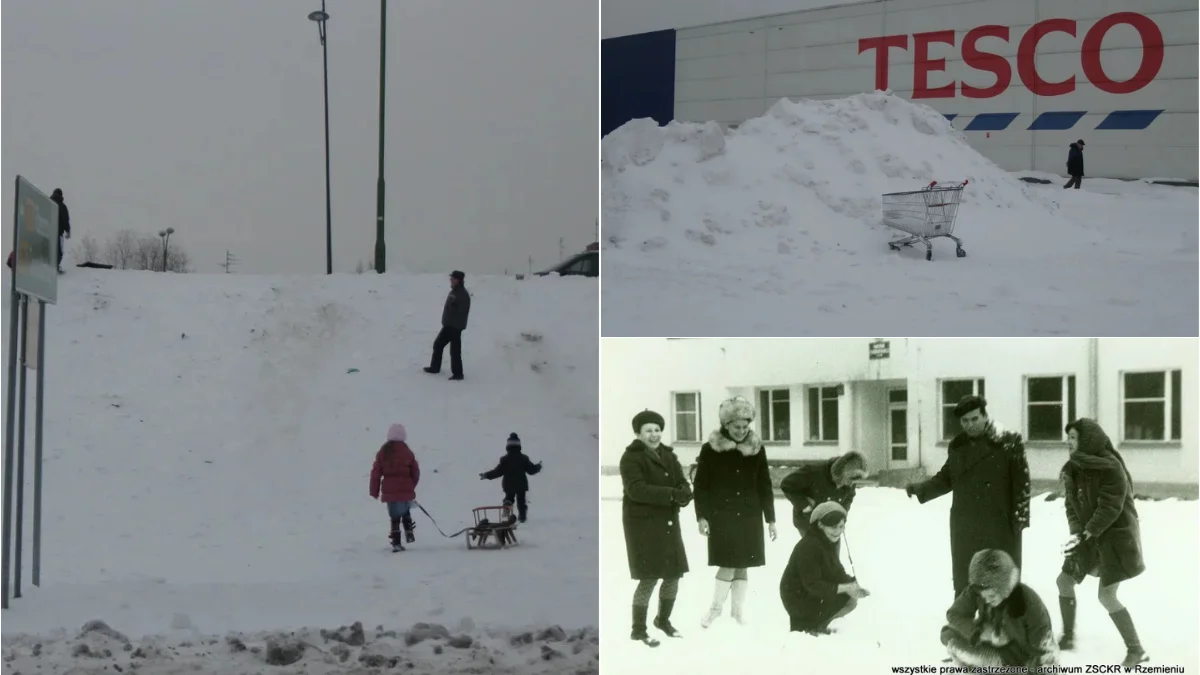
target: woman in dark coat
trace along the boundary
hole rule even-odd
[[[787,475],[780,483],[780,489],[793,506],[793,524],[803,537],[810,529],[810,515],[815,505],[834,500],[848,512],[856,495],[856,481],[867,476],[865,456],[855,450],[822,462],[802,467]]]
[[[816,635],[832,633],[828,627],[831,620],[847,615],[856,608],[858,599],[869,595],[841,565],[839,554],[840,544],[847,516],[845,508],[836,501],[826,501],[814,508],[809,517],[811,527],[806,530],[800,542],[796,544],[780,582],[780,596],[790,619],[790,630],[807,632]]]
[[[649,637],[646,622],[650,598],[660,578],[658,613],[652,624],[671,638],[679,635],[669,620],[676,599],[680,578],[689,570],[679,520],[680,509],[691,502],[692,492],[672,448],[660,443],[665,420],[657,413],[647,410],[633,417],[632,425],[637,438],[627,447],[621,459],[620,470],[624,490],[622,519],[631,578],[639,581],[633,600],[633,625],[631,638],[653,647],[660,643]]]
[[[1065,498],[1065,510],[1071,537],[1066,546],[1067,556],[1057,580],[1064,629],[1060,642],[1060,649],[1073,650],[1076,602],[1075,587],[1089,575],[1099,577],[1098,597],[1125,642],[1128,651],[1122,666],[1128,667],[1148,660],[1128,611],[1116,597],[1120,582],[1140,575],[1145,568],[1141,550],[1139,520],[1134,504],[1132,480],[1122,458],[1098,423],[1088,418],[1082,418],[1067,425],[1069,457],[1060,474]]]
[[[746,569],[765,565],[763,522],[768,524],[771,540],[776,538],[774,495],[763,443],[750,426],[755,417],[755,408],[741,396],[722,402],[718,412],[721,428],[713,432],[699,454],[694,478],[695,507],[700,533],[708,538],[708,565],[718,567],[712,604],[700,623],[706,628],[722,613],[725,600],[732,593],[731,615],[739,623],[744,623],[744,606],[748,578]]]

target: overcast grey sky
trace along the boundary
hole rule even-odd
[[[3,213],[12,213],[13,179],[19,172],[45,191],[63,187],[76,239],[89,233],[101,239],[126,228],[149,233],[173,225],[200,272],[217,272],[227,248],[240,259],[242,273],[325,273],[325,230],[322,53],[316,24],[306,19],[320,0],[4,0],[2,10]],[[386,213],[389,270],[440,271],[461,268],[470,273],[526,272],[530,254],[537,269],[558,261],[560,236],[569,254],[595,239],[598,177],[598,45],[596,0],[410,0],[388,3]],[[372,0],[327,0],[328,24],[334,270],[350,271],[374,249],[377,162],[379,3]],[[11,222],[4,220],[4,239],[11,238]]]
[[[734,2],[727,0],[603,0],[602,37],[607,38],[667,29],[675,29],[798,11],[813,8],[848,4],[858,0],[741,0]]]

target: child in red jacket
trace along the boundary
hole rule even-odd
[[[369,492],[372,499],[380,499],[386,503],[390,519],[390,538],[394,551],[404,550],[400,537],[400,527],[402,523],[407,543],[415,542],[414,530],[415,526],[411,516],[411,507],[416,498],[415,489],[420,479],[420,469],[414,454],[406,443],[406,429],[400,424],[392,424],[388,431],[387,441],[376,454],[371,473]]]

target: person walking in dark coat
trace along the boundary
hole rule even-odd
[[[631,638],[653,647],[660,643],[648,635],[646,622],[650,600],[656,585],[660,579],[658,611],[652,625],[670,637],[680,637],[670,620],[681,578],[689,569],[679,521],[680,510],[692,501],[692,491],[673,449],[660,443],[665,420],[656,412],[646,410],[633,417],[632,425],[636,438],[626,448],[619,463],[623,487],[622,522],[631,577],[639,582],[633,596],[633,622]]]
[[[526,494],[529,488],[528,476],[538,474],[543,466],[541,462],[533,463],[531,459],[522,452],[522,444],[516,432],[509,434],[506,444],[506,452],[494,469],[480,474],[481,479],[493,480],[502,477],[502,488],[505,494],[505,504],[510,505],[516,502],[519,522],[524,523],[527,519],[527,507]]]
[[[392,424],[387,433],[387,441],[376,454],[370,475],[369,494],[372,499],[379,499],[386,503],[390,520],[390,539],[394,551],[404,551],[399,528],[403,525],[406,541],[413,544],[415,524],[411,515],[411,507],[417,497],[415,491],[420,479],[420,467],[415,455],[406,442],[406,430],[402,424]]]
[[[1020,571],[1006,552],[996,549],[984,549],[973,554],[969,567],[970,586],[959,595],[946,613],[947,623],[941,631],[941,640],[956,665],[982,667],[1023,666],[1030,672],[1045,672],[1039,668],[1057,664],[1058,655],[1054,642],[1049,613],[1037,592],[1019,581]]]
[[[993,548],[1007,552],[1019,568],[1021,560],[1022,531],[1029,526],[1030,475],[1022,439],[1018,433],[1004,431],[987,415],[986,400],[978,396],[966,396],[952,410],[964,430],[949,443],[947,458],[942,468],[926,481],[910,484],[906,488],[907,495],[916,497],[921,504],[949,493],[953,495],[949,523],[954,593],[957,598],[968,585],[968,568],[973,555],[979,550]]]
[[[695,509],[700,533],[708,538],[708,565],[718,567],[711,607],[700,623],[706,629],[723,611],[725,601],[732,592],[731,616],[740,624],[745,624],[744,608],[748,581],[747,568],[765,566],[764,519],[768,526],[771,541],[777,538],[774,505],[774,494],[765,451],[759,436],[750,428],[757,412],[746,398],[736,397],[721,403],[718,414],[721,427],[711,434],[699,453],[694,477]]]
[[[1101,427],[1092,419],[1082,418],[1067,425],[1069,458],[1059,474],[1063,489],[1066,516],[1071,537],[1065,548],[1067,554],[1057,581],[1064,630],[1058,646],[1065,650],[1073,650],[1076,612],[1075,586],[1089,576],[1099,576],[1098,598],[1125,642],[1127,653],[1122,665],[1127,668],[1148,660],[1128,611],[1116,596],[1120,582],[1137,577],[1145,570],[1140,541],[1139,518],[1134,504],[1132,480],[1123,460]]]
[[[790,630],[807,632],[814,635],[830,634],[829,624],[834,619],[845,616],[855,609],[859,599],[871,594],[860,587],[854,577],[846,572],[840,561],[840,545],[847,516],[847,510],[836,501],[825,501],[812,509],[808,518],[811,525],[794,548],[780,581],[780,596],[790,620]]]
[[[65,204],[62,188],[55,188],[51,196],[52,201],[56,202],[58,206],[58,229],[59,243],[57,257],[58,272],[62,274],[62,261],[66,239],[70,239],[71,233],[69,210]]]
[[[835,501],[848,512],[856,495],[855,481],[867,477],[865,456],[855,450],[822,462],[802,467],[789,474],[781,481],[780,489],[793,506],[793,523],[802,536],[811,528],[809,515],[816,505],[829,501]]]
[[[446,346],[450,345],[452,380],[464,380],[461,350],[461,339],[463,331],[467,328],[471,299],[464,286],[465,275],[462,271],[454,270],[450,276],[450,291],[443,306],[442,327],[433,344],[433,352],[430,365],[423,370],[435,374],[440,372],[443,353]]]
[[[1070,177],[1068,181],[1063,187],[1065,189],[1073,187],[1078,190],[1081,186],[1081,182],[1084,175],[1084,159],[1083,155],[1084,141],[1081,139],[1070,145],[1067,163],[1067,172]]]

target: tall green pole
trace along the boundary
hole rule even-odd
[[[384,273],[386,269],[385,222],[385,181],[384,177],[385,139],[385,109],[386,95],[385,91],[386,43],[386,29],[387,25],[386,10],[386,0],[380,0],[381,15],[379,83],[379,123],[378,156],[377,205],[375,254],[375,268],[378,273]]]

